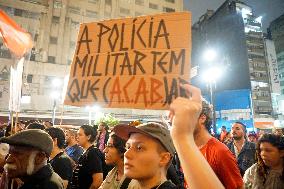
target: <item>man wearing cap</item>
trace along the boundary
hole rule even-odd
[[[162,189],[166,188],[169,189],[173,188],[177,188],[174,184],[167,180],[166,176],[167,170],[170,164],[175,151],[173,143],[171,139],[169,130],[161,125],[157,123],[150,122],[150,123],[143,124],[136,127],[123,125],[115,127],[114,131],[118,136],[127,140],[126,145],[126,151],[124,155],[124,172],[126,176],[132,179],[136,179],[142,189]]]
[[[23,182],[23,185],[18,188],[21,189],[63,189],[62,179],[54,172],[49,164],[47,164],[47,160],[51,153],[53,145],[51,137],[44,131],[37,129],[32,129],[28,130],[25,130],[14,135],[7,137],[1,138],[0,141],[2,143],[6,143],[10,145],[9,152],[4,168],[8,179],[20,178]],[[5,180],[1,180],[1,187]]]

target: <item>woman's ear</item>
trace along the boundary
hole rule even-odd
[[[159,162],[160,166],[167,166],[169,163],[171,159],[172,158],[170,153],[168,152],[163,152],[159,155],[161,156],[160,164]]]
[[[91,138],[91,135],[89,135],[87,136],[88,140],[89,142]]]

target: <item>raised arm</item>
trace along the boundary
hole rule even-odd
[[[181,86],[192,96],[188,99],[180,97],[174,100],[170,107],[170,116],[172,123],[171,135],[183,169],[186,181],[192,189],[208,188],[213,189],[220,189],[224,188],[223,186],[213,171],[208,163],[199,150],[194,141],[193,132],[198,120],[201,110],[201,92],[198,88],[188,85]]]

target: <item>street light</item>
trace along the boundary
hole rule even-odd
[[[207,83],[214,83],[220,78],[222,74],[222,69],[221,71],[220,67],[210,67],[204,72],[203,77],[204,81]]]
[[[216,82],[220,77],[222,75],[222,71],[219,66],[216,66],[215,59],[216,61],[217,54],[213,49],[209,49],[204,52],[203,57],[207,64],[206,67],[209,68],[205,70],[202,77],[203,77],[203,79],[207,84],[209,88],[210,96],[210,102],[212,106],[212,113],[213,121],[212,119],[213,129],[216,134],[217,129],[216,126],[216,116],[214,98],[214,90],[216,87]]]
[[[204,52],[203,56],[204,60],[208,62],[211,62],[215,60],[217,56],[216,51],[212,49],[208,49]]]
[[[52,80],[52,84],[54,88],[55,86],[55,88],[61,86],[61,84],[62,84],[60,79],[56,78]]]
[[[53,100],[53,106],[52,119],[52,123],[54,126],[55,122],[56,106],[56,100],[59,99],[61,94],[60,93],[58,90],[62,83],[60,79],[56,78],[52,80],[52,88],[55,90],[51,93],[51,97]]]
[[[51,93],[51,97],[53,100],[53,106],[52,121],[53,126],[55,124],[55,120],[56,108],[56,98],[57,100],[60,96],[59,92],[58,91],[54,91]]]
[[[99,114],[100,107],[96,105],[92,106],[86,106],[86,110],[88,111],[88,120],[90,126],[92,123],[92,112],[96,112],[94,113]],[[98,116],[97,114],[96,117]]]

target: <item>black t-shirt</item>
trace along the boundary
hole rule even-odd
[[[162,184],[151,188],[152,189],[177,189],[180,187],[178,187],[171,182],[170,181],[166,181]]]
[[[72,189],[89,189],[93,181],[92,176],[95,173],[103,173],[101,157],[100,159],[99,155],[98,155],[100,151],[92,145],[92,146],[88,148],[84,154],[79,158],[77,166],[73,172],[72,185]]]
[[[70,188],[70,183],[72,178],[72,174],[73,172],[71,160],[69,158],[64,152],[60,152],[49,162],[51,165],[54,171],[64,180],[68,180],[68,187],[66,188]]]

